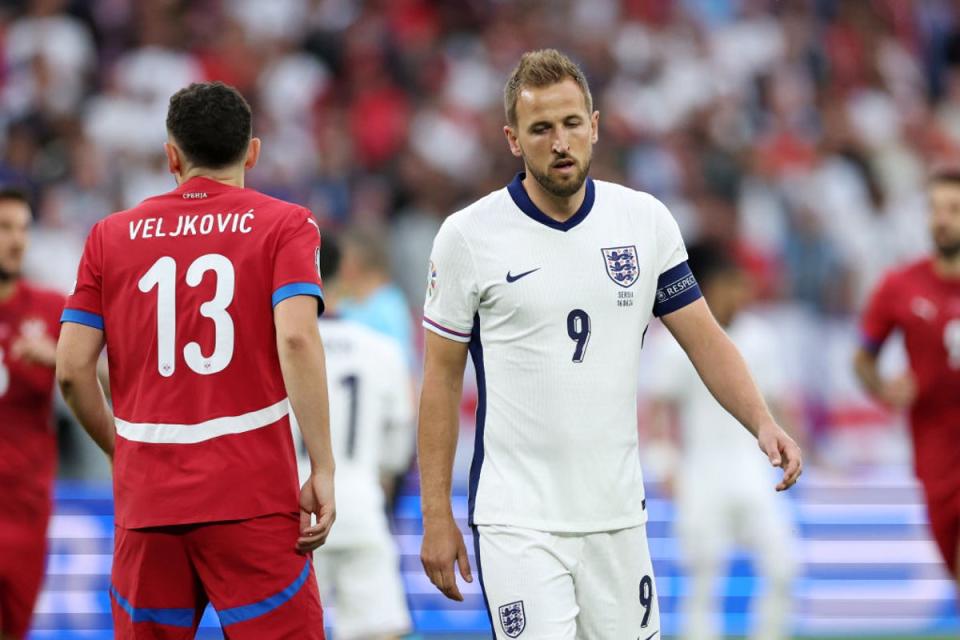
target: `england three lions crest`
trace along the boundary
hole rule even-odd
[[[515,638],[521,635],[525,628],[525,616],[523,603],[522,600],[499,606],[499,617],[504,633],[511,638]]]
[[[627,288],[634,284],[639,276],[638,254],[635,245],[601,249],[605,262],[606,272],[613,282],[622,287]]]

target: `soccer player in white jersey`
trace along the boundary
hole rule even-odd
[[[651,417],[665,447],[671,447],[670,426],[676,412],[682,432],[678,463],[664,477],[675,496],[677,532],[682,551],[681,561],[691,578],[690,588],[683,600],[684,637],[694,640],[712,640],[722,636],[716,615],[716,586],[734,542],[750,549],[764,581],[750,638],[757,640],[776,640],[789,637],[790,588],[796,569],[796,548],[789,512],[781,497],[767,489],[771,471],[756,453],[756,444],[747,432],[736,428],[736,420],[720,406],[700,381],[696,371],[674,339],[666,336],[653,343],[649,392],[653,399]],[[744,273],[719,245],[705,244],[690,248],[688,262],[714,315],[744,356],[775,416],[783,416],[784,383],[776,338],[762,319],[741,311],[750,300],[749,284]]]
[[[412,385],[405,355],[393,338],[337,315],[339,244],[326,234],[320,254],[320,268],[324,275],[326,311],[318,324],[325,347],[330,410],[331,441],[337,466],[336,496],[340,501],[336,524],[322,549],[313,554],[323,601],[335,607],[333,626],[336,640],[382,640],[399,637],[412,629],[400,572],[398,551],[387,524],[384,487],[410,466],[414,446]],[[311,464],[298,429],[294,429],[301,476],[309,476]]]
[[[642,335],[653,313],[660,316],[684,349],[717,399],[757,438],[770,463],[785,468],[778,490],[793,485],[801,470],[800,449],[773,420],[739,353],[711,315],[689,270],[678,227],[666,208],[650,195],[587,177],[599,122],[584,75],[575,64],[554,49],[526,53],[505,86],[506,138],[512,153],[523,160],[524,170],[512,183],[447,218],[438,233],[432,251],[425,307],[425,366],[418,435],[424,531],[421,559],[430,581],[449,598],[462,600],[453,565],[468,582],[472,576],[462,535],[451,512],[450,493],[464,366],[469,349],[477,372],[479,394],[475,448],[470,476],[469,509],[480,580],[496,638],[654,639],[660,634],[658,609],[645,531],[646,515],[637,436],[636,403]]]

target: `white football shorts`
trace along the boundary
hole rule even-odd
[[[398,550],[392,538],[388,534],[376,542],[365,542],[361,545],[346,547],[322,547],[313,553],[322,603],[325,609],[331,604],[334,639],[343,640],[406,634],[413,629],[400,573]]]
[[[590,533],[556,533],[499,525],[481,525],[474,528],[474,540],[477,568],[496,639],[522,638],[526,640],[602,640],[619,639],[660,640],[660,619],[653,572],[644,525],[615,531]]]

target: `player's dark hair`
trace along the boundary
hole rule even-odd
[[[341,253],[340,244],[336,236],[328,232],[323,232],[320,253],[320,266],[321,275],[325,282],[335,279],[339,270],[341,259]]]
[[[29,207],[30,205],[30,198],[26,190],[16,186],[9,185],[7,186],[0,186],[0,201],[12,200],[23,204]]]
[[[570,79],[575,81],[583,93],[587,112],[593,112],[593,101],[586,76],[577,64],[568,57],[555,49],[543,49],[524,53],[508,79],[504,89],[504,106],[507,122],[512,128],[517,125],[516,107],[519,94],[524,87],[542,88]]]
[[[701,286],[705,286],[708,282],[722,275],[739,271],[740,267],[728,249],[721,243],[705,241],[688,246],[688,265]]]
[[[948,184],[960,186],[960,168],[956,167],[946,167],[937,169],[931,172],[928,182],[930,186],[938,184]]]
[[[217,169],[232,165],[243,160],[252,135],[252,117],[250,105],[236,89],[221,82],[194,83],[175,93],[170,99],[166,123],[167,131],[185,155],[188,162],[197,167]]]

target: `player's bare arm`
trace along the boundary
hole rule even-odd
[[[421,396],[418,435],[418,444],[424,532],[422,544],[421,559],[424,569],[431,582],[448,598],[459,601],[464,600],[457,585],[454,569],[455,562],[464,580],[472,582],[471,570],[463,537],[454,518],[451,505],[452,470],[459,429],[459,411],[468,344],[449,340],[428,331],[426,335],[423,387]]]
[[[863,347],[859,347],[854,357],[854,370],[860,382],[870,395],[882,403],[898,409],[908,408],[915,398],[915,385],[912,376],[908,373],[889,379],[884,378],[879,371],[878,362],[878,354],[870,351]]]
[[[113,418],[97,374],[98,360],[104,344],[104,335],[102,331],[85,325],[67,322],[62,327],[56,350],[56,376],[62,395],[80,423],[99,447],[112,458],[114,449],[115,429]]]
[[[311,296],[295,296],[278,303],[274,310],[278,353],[285,386],[291,406],[299,424],[311,461],[311,476],[302,487],[300,501],[300,536],[296,547],[303,552],[313,551],[324,543],[335,520],[334,473],[335,466],[330,439],[329,412],[324,352],[316,321],[318,308],[317,300]],[[314,513],[318,521],[311,527],[311,517]]]
[[[783,478],[776,488],[780,492],[792,486],[802,472],[801,450],[790,436],[775,422],[740,353],[716,321],[704,300],[700,299],[672,313],[663,316],[662,320],[689,357],[707,388],[720,404],[755,436],[761,449],[768,457],[772,465],[783,469]]]

